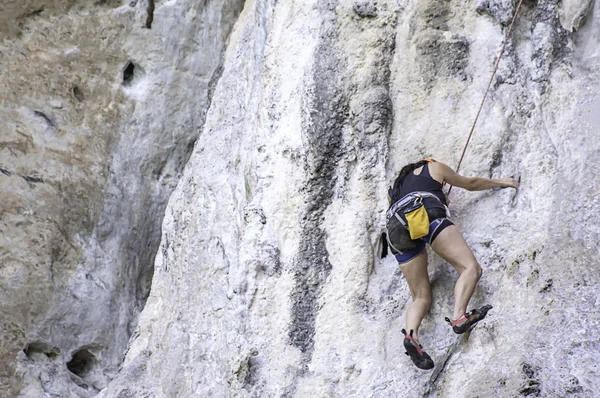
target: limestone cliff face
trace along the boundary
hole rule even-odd
[[[21,3],[5,1],[2,53],[1,154],[2,216],[2,296],[4,321],[2,335],[2,396],[86,396],[115,397],[213,397],[593,396],[599,388],[598,273],[600,227],[598,167],[600,120],[600,5],[591,0],[525,0],[461,170],[464,174],[491,177],[520,175],[520,191],[451,192],[451,214],[485,270],[471,304],[493,304],[489,317],[467,337],[456,337],[442,319],[451,313],[455,271],[432,252],[429,256],[434,303],[421,329],[421,341],[438,366],[431,372],[418,371],[404,354],[401,331],[411,294],[392,256],[381,258],[388,185],[403,165],[428,155],[455,167],[517,4],[508,0],[447,1],[343,0],[152,1],[42,1]]]
[[[442,319],[451,313],[455,271],[431,252],[429,272],[435,301],[421,331],[421,340],[438,365],[434,372],[418,371],[404,354],[400,330],[411,294],[391,255],[382,259],[380,236],[384,229],[387,185],[404,164],[429,155],[455,167],[516,6],[514,1],[280,1],[248,0],[234,30],[206,123],[181,180],[167,207],[150,296],[118,377],[101,393],[101,397],[276,396],[386,397],[409,396],[592,396],[599,386],[599,373],[594,358],[600,353],[597,309],[598,265],[598,143],[600,104],[598,96],[600,9],[593,1],[525,1],[461,171],[466,174],[493,177],[520,175],[522,189],[479,192],[452,191],[452,216],[483,266],[484,273],[471,304],[491,303],[494,307],[488,319],[465,338],[454,335]]]
[[[0,397],[28,396],[87,397],[96,395],[114,377],[149,291],[164,209],[201,130],[213,87],[220,75],[222,54],[230,31],[244,2],[239,1],[201,2],[34,0],[25,2],[0,0],[0,90],[0,199],[2,210],[0,225],[0,299],[2,303],[2,329],[0,333]]]

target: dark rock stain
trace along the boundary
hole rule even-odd
[[[531,39],[534,46],[531,58],[533,65],[530,78],[533,82],[538,83],[541,93],[545,92],[550,74],[555,67],[562,64],[569,63],[570,55],[573,51],[570,41],[570,32],[561,26],[559,13],[561,5],[561,0],[541,0],[537,1],[524,1],[515,24],[528,24],[534,34]],[[477,12],[489,15],[503,26],[507,28],[510,24],[516,11],[516,3],[510,4],[503,4],[489,0],[484,0],[477,5]],[[514,47],[512,40],[523,39],[513,33],[513,39],[508,43],[506,56],[511,58],[517,63]],[[496,85],[504,83],[503,78],[500,74],[496,80]],[[514,65],[513,69],[518,69],[518,65]],[[515,83],[507,79],[507,83]]]
[[[545,282],[545,284],[541,290],[540,289],[540,293],[546,293],[551,291],[552,289],[553,283],[553,279],[547,279]]]
[[[493,0],[483,0],[478,3],[476,10],[479,14],[484,15],[488,15],[498,22],[503,26],[508,26],[512,20],[515,10],[516,5],[500,2]]]
[[[522,363],[522,372],[525,378],[525,383],[519,391],[520,395],[528,397],[535,396],[535,397],[540,396],[541,392],[541,382],[538,380],[537,373],[540,369],[528,363]]]
[[[372,18],[377,16],[377,12],[376,1],[368,0],[355,0],[353,6],[353,11],[359,16],[363,18]]]
[[[35,185],[39,183],[44,183],[44,180],[40,177],[30,175],[28,176],[21,176],[27,183],[31,189],[35,188]]]
[[[501,166],[504,159],[503,153],[511,153],[514,146],[511,139],[511,132],[507,131],[504,136],[498,148],[494,152],[491,157],[491,161],[488,172],[489,178],[492,178],[495,171]]]
[[[144,27],[148,29],[151,29],[154,18],[155,2],[154,0],[146,0],[148,1],[147,8],[147,16]]]
[[[289,331],[290,342],[303,353],[303,369],[305,370],[311,358],[314,346],[315,322],[319,307],[318,298],[332,268],[325,243],[327,236],[321,225],[325,211],[332,201],[336,179],[336,170],[342,151],[342,132],[347,116],[347,99],[342,87],[341,74],[345,62],[341,57],[335,47],[336,32],[334,20],[330,17],[324,21],[322,41],[316,52],[314,63],[314,91],[304,104],[303,132],[307,150],[304,166],[307,178],[301,189],[305,204],[300,223],[302,230],[298,254],[294,261],[293,270],[295,285],[291,293],[292,313]],[[334,7],[333,1],[322,5],[330,10]]]
[[[469,54],[470,48],[468,40],[464,37],[454,36],[450,41],[439,35],[435,35],[420,43],[417,47],[418,54],[421,61],[419,62],[421,74],[423,77],[428,91],[432,89],[439,77],[454,78],[463,81],[469,80],[466,70],[469,60]]]
[[[36,116],[40,117],[51,127],[56,127],[56,124],[52,118],[48,116],[43,112],[38,110],[35,110],[34,113]]]
[[[579,381],[577,377],[573,376],[571,376],[568,383],[565,387],[565,393],[570,394],[579,394],[583,393],[583,387],[581,386]]]
[[[565,58],[573,52],[569,45],[569,32],[563,28],[560,22],[559,12],[561,5],[561,0],[547,0],[537,2],[536,8],[533,15],[532,22],[532,29],[539,23],[544,23],[552,26],[550,40],[552,48],[551,53],[551,59],[547,59],[545,53],[541,48],[537,48],[532,57],[533,60],[544,60],[540,62],[556,62],[565,61]]]
[[[240,373],[242,383],[243,388],[249,391],[253,386],[255,386],[258,380],[258,361],[255,357],[259,354],[255,350],[247,359],[244,365],[244,371]]]
[[[207,105],[203,112],[201,116],[203,122],[204,121],[209,108],[212,101],[212,98],[216,89],[217,84],[222,76],[224,68],[223,67],[224,58],[221,57],[219,64],[215,69],[212,74],[208,83],[207,98]]]
[[[502,148],[497,149],[492,156],[492,161],[490,165],[490,176],[495,168],[499,167],[501,165],[503,157]]]
[[[36,9],[34,9],[22,15],[21,18],[23,18],[23,19],[36,16],[40,14],[45,10],[45,6],[42,5],[42,6]]]
[[[422,18],[423,18],[428,28],[432,28],[436,30],[440,30],[444,31],[448,30],[448,23],[453,16],[451,9],[448,2],[444,1],[432,1],[422,14]]]
[[[94,6],[100,7],[115,8],[121,5],[121,0],[97,0],[94,4]]]
[[[38,177],[30,176],[22,176],[22,178],[26,181],[30,183],[42,183],[44,182],[42,178]]]

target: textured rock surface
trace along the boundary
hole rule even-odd
[[[435,255],[429,255],[434,303],[420,336],[438,366],[434,372],[417,371],[404,355],[400,331],[411,295],[392,257],[379,258],[386,205],[386,187],[403,164],[428,155],[455,166],[516,5],[509,1],[460,2],[456,1],[247,1],[226,54],[225,66],[202,135],[167,209],[151,294],[119,374],[100,397],[235,396],[376,396],[591,396],[599,386],[600,375],[594,358],[600,353],[597,310],[598,211],[600,192],[597,163],[600,104],[598,92],[600,7],[587,1],[525,1],[463,167],[464,174],[487,176],[521,175],[523,185],[517,195],[508,190],[471,193],[454,190],[452,196],[453,217],[481,262],[485,273],[472,302],[494,304],[490,318],[464,339],[452,334],[442,318],[451,312],[455,272]]]
[[[7,2],[13,15],[3,27],[2,54],[13,63],[3,67],[2,137],[3,231],[2,300],[13,306],[3,310],[2,355],[20,360],[3,361],[3,386],[20,387],[22,396],[90,396],[114,377],[99,397],[240,397],[593,396],[600,387],[598,285],[600,184],[597,180],[600,124],[600,4],[587,0],[525,0],[462,169],[465,174],[488,176],[521,175],[521,190],[471,193],[453,189],[451,212],[485,270],[472,302],[495,305],[488,319],[464,339],[452,334],[442,318],[451,313],[454,270],[431,253],[429,271],[435,302],[421,329],[421,340],[438,365],[433,372],[419,372],[405,356],[400,333],[411,294],[392,256],[380,259],[387,186],[404,163],[428,156],[456,165],[516,4],[506,0],[454,1],[248,0],[235,26],[220,69],[217,55],[241,2],[226,3],[147,0],[125,4],[117,2]],[[203,129],[165,212],[149,297],[120,369],[115,375],[129,331],[143,302],[145,277],[149,275],[164,201],[177,178],[198,129]],[[199,92],[213,96],[205,122]],[[88,54],[71,37],[90,41]],[[214,88],[208,83],[213,75],[221,76]]]
[[[220,75],[221,55],[230,31],[244,2],[238,1],[215,2],[103,1],[5,1],[0,1],[0,91],[0,202],[3,208],[0,223],[0,292],[2,324],[0,335],[0,397],[95,396],[115,374],[148,294],[164,209],[199,134],[214,84]]]

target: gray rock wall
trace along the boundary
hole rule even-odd
[[[429,254],[433,304],[419,337],[437,364],[432,372],[418,371],[404,354],[401,331],[411,294],[392,256],[381,258],[387,187],[404,164],[431,155],[455,168],[516,6],[514,1],[256,0],[241,1],[40,2],[4,2],[1,79],[6,88],[0,111],[3,120],[0,185],[6,209],[2,218],[3,315],[2,350],[2,396],[85,396],[114,397],[240,397],[593,396],[600,386],[596,357],[600,354],[597,305],[600,185],[597,181],[600,123],[599,74],[600,5],[590,0],[525,1],[461,169],[464,174],[488,177],[520,175],[521,189],[474,192],[452,190],[452,215],[485,271],[471,303],[494,305],[487,320],[463,338],[452,333],[443,318],[451,314],[455,271],[433,253]],[[151,278],[151,292],[137,323],[136,316],[143,305]],[[237,19],[222,59],[226,36]]]
[[[236,0],[223,2],[165,1],[27,1],[0,1],[0,84],[2,95],[0,110],[0,200],[2,206],[0,250],[2,319],[0,338],[0,396],[55,397],[95,396],[116,373],[149,291],[165,206],[200,133],[215,83],[220,76],[223,48],[244,2]]]

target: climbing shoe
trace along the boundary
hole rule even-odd
[[[493,307],[490,305],[485,305],[477,309],[474,309],[471,311],[464,314],[456,320],[450,320],[447,316],[445,319],[451,326],[453,330],[456,334],[463,334],[478,322],[485,318],[488,311]]]
[[[434,367],[434,363],[430,356],[422,350],[422,346],[413,338],[413,331],[411,328],[410,334],[407,334],[406,330],[402,328],[402,332],[405,336],[403,344],[406,350],[406,355],[410,356],[411,359],[416,366],[421,369],[426,370],[432,369]]]

